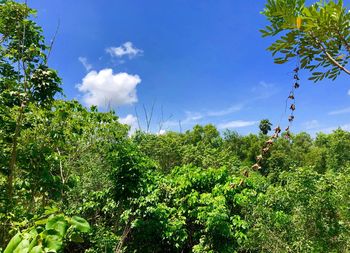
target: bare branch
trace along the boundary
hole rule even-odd
[[[60,20],[59,18],[58,22],[54,36],[51,41],[47,57],[46,62],[47,64],[48,62],[48,60],[51,54],[52,49],[54,44],[56,40],[56,38],[58,34],[60,26]]]

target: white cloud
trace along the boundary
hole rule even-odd
[[[347,94],[350,96],[350,91],[349,89]]]
[[[345,114],[350,113],[350,107],[342,109],[329,112],[328,115],[334,115]]]
[[[124,44],[118,47],[110,47],[106,49],[106,52],[110,54],[112,57],[116,57],[120,58],[124,56],[128,56],[129,58],[133,58],[143,53],[143,50],[137,48],[133,46],[132,42],[125,42]]]
[[[329,127],[318,130],[317,132],[328,133],[330,133],[340,128],[341,129],[345,131],[350,131],[350,124],[344,124],[342,125]]]
[[[236,105],[225,109],[217,111],[209,111],[207,114],[207,116],[211,117],[215,117],[228,115],[233,113],[236,112],[237,112],[243,109],[243,106],[241,105]]]
[[[186,112],[186,117],[183,121],[183,123],[187,124],[189,123],[193,123],[198,121],[204,118],[204,115],[200,113],[196,112],[194,112],[186,111],[185,114]]]
[[[119,120],[118,120],[121,124],[125,124],[130,126],[130,134],[134,133],[136,131],[137,127],[137,122],[138,118],[133,115],[129,114],[127,116],[123,118],[119,118]]]
[[[316,120],[313,120],[305,122],[302,124],[303,128],[305,128],[307,130],[315,129],[320,127],[320,123]]]
[[[254,125],[258,123],[257,121],[249,121],[237,120],[235,121],[231,121],[226,123],[218,124],[218,129],[228,129],[241,128],[250,126]]]
[[[135,115],[128,114],[127,116],[123,118],[119,118],[119,122],[122,124],[125,124],[131,126],[135,125],[137,122],[137,117],[133,116]]]
[[[166,134],[166,130],[161,129],[157,134],[158,135],[162,135]]]
[[[116,106],[132,104],[138,101],[136,91],[136,86],[142,81],[138,75],[131,75],[127,73],[121,73],[113,74],[113,69],[104,69],[98,72],[94,71],[89,72],[83,79],[82,83],[77,86],[80,92],[86,93],[83,98],[85,103],[89,106],[94,105],[101,106],[105,107],[109,105],[112,106]]]
[[[82,65],[83,65],[87,72],[91,70],[92,69],[92,65],[87,61],[89,60],[85,57],[79,57],[78,59]]]

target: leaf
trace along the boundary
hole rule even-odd
[[[35,246],[29,253],[43,253],[44,252],[42,248],[42,246],[38,245],[39,246]]]
[[[56,215],[58,216],[54,216],[50,217],[45,227],[47,231],[48,230],[52,230],[50,229],[57,231],[60,235],[61,237],[65,237],[64,236],[67,230],[67,225],[68,225],[63,215]]]
[[[296,22],[297,29],[301,30],[300,29],[302,24],[302,19],[299,15],[299,17],[297,17]]]
[[[32,242],[31,240],[29,247],[28,248],[29,252],[33,247],[37,245],[37,242],[38,234],[36,230],[37,229],[33,229],[30,233],[32,238]]]
[[[51,234],[47,235],[45,237],[44,243],[45,241],[45,250],[53,251],[55,252],[61,249],[63,244],[62,239],[63,238],[58,235]]]
[[[22,235],[20,232],[18,233],[13,237],[12,238],[8,244],[4,252],[5,253],[13,253],[16,248],[22,240]]]
[[[13,252],[14,253],[23,253],[28,252],[29,248],[30,241],[27,239],[25,239],[21,241]]]
[[[73,216],[69,221],[70,224],[75,227],[78,231],[83,232],[89,232],[90,230],[90,226],[88,222],[83,218],[77,216]]]
[[[73,242],[80,243],[84,242],[84,240],[79,234],[75,233],[74,233],[70,236],[70,240]]]

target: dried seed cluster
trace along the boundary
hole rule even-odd
[[[285,130],[284,133],[284,137],[288,139],[290,139],[291,135],[289,130],[295,118],[294,113],[296,109],[295,90],[299,88],[300,87],[300,83],[299,72],[300,68],[296,67],[293,71],[294,76],[293,79],[293,85],[288,97],[287,100],[289,103],[289,107],[290,113],[288,117],[288,122],[289,122],[288,126]],[[266,141],[262,149],[261,154],[256,157],[256,162],[252,167],[253,170],[259,170],[263,167],[261,167],[261,163],[269,152],[270,152],[271,148],[275,142],[282,132],[282,131],[279,125],[274,129],[274,133],[270,138],[270,139]],[[248,176],[248,172],[244,172],[244,176]]]

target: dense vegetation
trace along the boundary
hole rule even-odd
[[[0,6],[0,147],[0,252],[214,252],[350,252],[350,133],[339,129],[330,134],[318,134],[314,139],[306,132],[278,138],[265,158],[260,171],[250,169],[268,138],[267,134],[271,129],[271,123],[265,119],[260,123],[260,133],[242,136],[232,131],[219,132],[214,125],[198,126],[184,133],[170,132],[160,135],[138,131],[129,137],[129,126],[120,124],[114,112],[99,112],[96,107],[87,109],[77,101],[68,101],[53,99],[60,91],[60,80],[55,71],[47,67],[47,56],[51,48],[45,45],[41,30],[30,17],[35,12],[22,4],[8,1]]]

